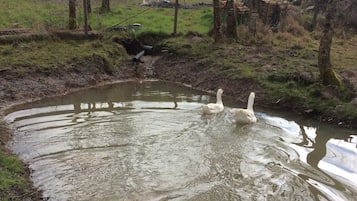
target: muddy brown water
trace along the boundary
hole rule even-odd
[[[47,99],[32,103],[18,106],[7,111],[6,120],[15,131],[14,139],[8,146],[26,162],[30,165],[32,179],[36,187],[43,190],[43,195],[51,200],[215,200],[357,200],[357,141],[356,130],[343,129],[308,120],[277,111],[260,108],[255,108],[258,123],[242,126],[236,125],[229,111],[231,107],[245,107],[231,98],[223,97],[225,108],[224,112],[214,116],[202,116],[200,108],[202,104],[215,101],[215,96],[189,88],[168,83],[150,81],[141,83],[127,82],[82,91],[56,98]]]

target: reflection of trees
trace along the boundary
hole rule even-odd
[[[327,142],[331,139],[336,139],[343,140],[349,142],[351,138],[350,134],[328,134],[332,131],[327,131],[327,130],[324,132],[320,130],[316,127],[316,135],[315,140],[313,140],[308,137],[302,124],[300,124],[299,123],[300,127],[301,134],[303,138],[302,142],[298,143],[294,143],[297,145],[302,146],[309,148],[313,148],[313,152],[312,150],[307,156],[307,163],[311,165],[312,167],[317,168],[319,161],[323,159],[326,154],[326,146]]]
[[[75,102],[73,103],[74,107],[74,113],[77,114],[81,112],[81,106],[80,102]]]
[[[312,147],[314,148],[307,156],[307,163],[311,165],[313,167],[317,168],[318,166],[319,161],[326,155],[326,145],[330,138],[324,135],[320,134],[316,131],[316,135],[315,142]]]
[[[173,94],[169,96],[169,98],[168,100],[165,96],[164,102],[169,101],[173,101],[174,105],[173,107],[164,107],[160,106],[148,107],[140,107],[143,109],[162,109],[164,110],[169,109],[167,110],[173,109],[177,109],[178,105],[177,100],[177,93],[176,91],[172,91],[171,94]],[[158,95],[159,99],[159,100],[163,97],[159,96]],[[165,91],[164,89],[163,91]]]
[[[301,134],[303,137],[303,141],[300,143],[293,143],[300,146],[306,146],[310,144],[308,143],[313,143],[313,142],[306,134],[304,127],[303,128],[302,124],[299,124],[300,128]]]
[[[174,105],[173,109],[176,109],[178,107],[177,100],[177,93],[175,90],[173,93],[173,97]]]
[[[306,147],[311,148],[313,148],[313,151],[312,151],[308,154],[306,159],[308,164],[315,168],[318,168],[318,164],[321,159],[326,155],[326,146],[327,142],[330,138],[325,135],[319,134],[318,135],[318,130],[316,130],[316,135],[315,142],[308,137],[304,128],[301,124],[299,124],[300,126],[301,135],[303,136],[303,141],[300,143],[294,143],[297,145]]]
[[[350,188],[336,179],[332,177],[324,171],[318,167],[319,162],[324,158],[327,152],[327,142],[331,139],[347,140],[350,139],[350,134],[344,134],[337,132],[335,132],[329,128],[322,129],[316,127],[316,132],[315,130],[316,135],[315,140],[310,139],[306,133],[305,128],[300,124],[300,128],[301,134],[303,138],[302,142],[298,143],[294,143],[294,144],[305,147],[314,149],[311,152],[307,154],[306,160],[309,165],[315,169],[310,171],[311,170],[306,169],[306,173],[302,171],[299,175],[305,182],[311,179],[315,180],[342,192],[352,192]],[[315,185],[311,185],[310,188],[314,195],[318,197],[322,196],[323,197],[328,200],[329,199],[321,189]],[[317,176],[308,175],[313,174]],[[353,195],[353,193],[349,195]],[[317,170],[318,172],[314,171]]]
[[[98,111],[104,111],[111,112],[120,108],[114,108],[114,102],[109,101],[107,102],[102,102],[98,104],[100,104],[100,107],[97,107],[97,105],[98,103],[94,102],[82,103],[78,102],[74,102],[73,105],[74,111],[73,109],[74,114],[78,114],[83,112],[87,112],[88,116],[92,113]],[[82,108],[83,103],[85,105],[87,105],[87,107]],[[106,107],[102,105],[107,105]],[[70,112],[69,110],[68,112]]]

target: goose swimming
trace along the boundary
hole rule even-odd
[[[255,123],[257,120],[253,110],[253,106],[255,97],[255,93],[253,92],[251,92],[248,99],[247,109],[237,108],[230,109],[233,114],[235,118],[237,124],[248,124]]]
[[[224,91],[222,89],[218,89],[217,91],[216,98],[217,99],[216,103],[211,103],[202,106],[202,110],[204,114],[213,114],[221,112],[224,110],[224,106],[222,100],[222,95]]]

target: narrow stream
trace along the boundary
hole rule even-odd
[[[200,106],[208,102],[215,102],[215,97],[193,89],[162,82],[126,82],[78,92],[61,97],[48,99],[19,106],[8,112],[6,119],[16,132],[9,147],[31,166],[33,182],[49,200],[114,200],[205,200],[357,200],[357,131],[338,128],[259,108],[254,108],[259,121],[252,125],[240,126],[236,125],[229,111],[230,107],[245,107],[223,95],[223,101],[226,107],[223,113],[212,116],[202,116]]]

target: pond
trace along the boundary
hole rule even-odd
[[[77,92],[60,97],[47,99],[15,107],[7,112],[5,119],[16,132],[9,148],[30,165],[32,179],[36,187],[43,191],[43,195],[51,200],[213,200],[355,200],[357,196],[357,131],[333,127],[299,117],[255,107],[255,112],[258,119],[257,123],[243,126],[236,124],[229,111],[231,107],[247,107],[231,98],[223,96],[225,108],[219,115],[203,116],[199,106],[208,102],[215,102],[215,96],[186,87],[164,82],[147,81],[142,83],[134,82],[125,82]]]

